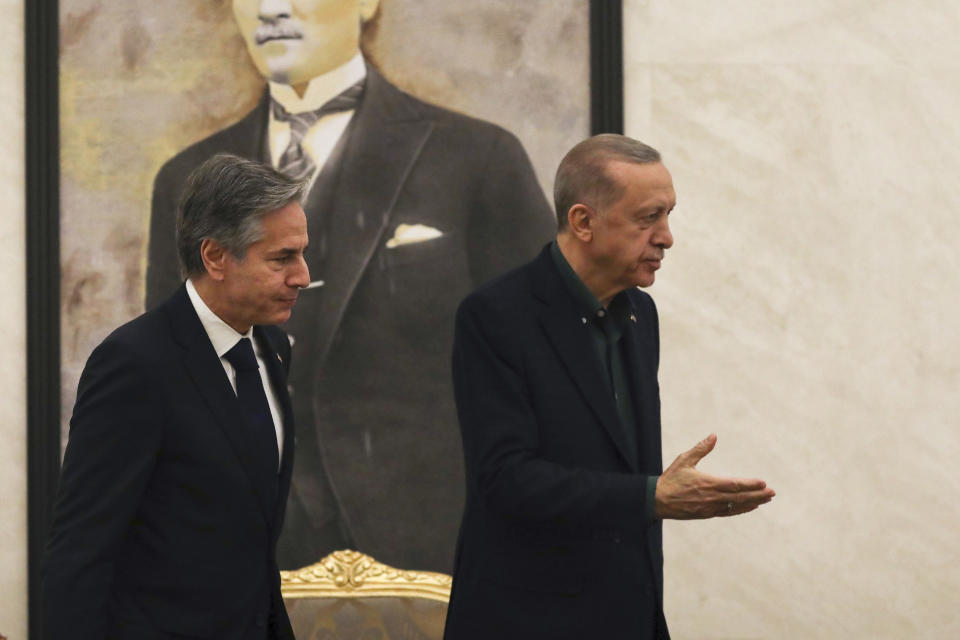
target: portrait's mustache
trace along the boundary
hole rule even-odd
[[[256,30],[254,34],[254,38],[257,45],[276,39],[289,39],[294,38],[298,39],[303,37],[302,29],[298,25],[284,22],[278,23],[261,23]]]

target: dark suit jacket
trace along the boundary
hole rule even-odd
[[[300,429],[291,498],[279,552],[281,567],[292,568],[314,562],[331,550],[321,534],[338,512],[346,543],[396,567],[451,571],[458,522],[463,508],[463,467],[448,369],[455,305],[475,286],[519,264],[553,234],[556,225],[525,152],[515,137],[497,126],[424,103],[390,85],[375,69],[369,69],[363,100],[330,161],[325,166],[305,203],[311,246],[307,255],[312,279],[326,281],[323,287],[303,291],[286,331],[293,337],[296,356],[291,374],[294,410]],[[266,99],[241,121],[183,151],[162,167],[154,187],[146,302],[151,305],[178,285],[174,239],[175,201],[190,170],[219,150],[268,161]],[[385,246],[400,224],[430,226],[444,233],[440,238],[393,248]]]
[[[235,394],[183,286],[167,302],[116,330],[93,351],[81,376],[60,481],[59,494],[44,569],[45,624],[47,640],[199,638],[293,638],[281,598],[274,552],[291,476],[293,448],[293,417],[285,386],[290,349],[285,335],[274,327],[254,327],[284,418],[284,447],[280,475],[256,476],[252,447]]]
[[[635,321],[624,337],[637,420],[637,465],[633,467],[607,378],[584,325],[578,305],[564,286],[547,247],[534,261],[467,296],[457,311],[453,364],[454,385],[466,459],[467,501],[458,549],[445,638],[452,640],[491,638],[666,638],[662,611],[662,551],[660,522],[646,523],[647,478],[662,471],[657,373],[659,353],[657,312],[650,296],[636,288],[627,291]]]

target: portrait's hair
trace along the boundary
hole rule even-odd
[[[608,162],[617,161],[639,164],[661,163],[660,153],[655,149],[637,140],[619,134],[601,134],[589,138],[577,144],[564,156],[557,170],[554,186],[554,202],[559,231],[566,229],[568,224],[567,216],[570,208],[579,203],[599,210],[619,200],[624,188],[608,175],[606,169]]]
[[[206,161],[190,174],[178,204],[177,213],[176,238],[181,277],[187,277],[203,273],[205,269],[201,256],[201,244],[205,238],[213,239],[238,260],[244,260],[248,247],[262,238],[261,219],[264,214],[280,209],[294,202],[302,202],[308,182],[290,178],[269,166],[229,154],[217,154]]]

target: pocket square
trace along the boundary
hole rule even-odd
[[[386,248],[391,249],[404,245],[422,242],[434,239],[442,236],[443,232],[435,228],[420,224],[399,224],[396,229],[393,237],[386,242]]]

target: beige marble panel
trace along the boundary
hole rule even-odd
[[[925,0],[907,3],[896,0],[682,0],[624,0],[626,39],[642,37],[647,41],[641,61],[680,63],[808,63],[833,65],[841,62],[867,64],[921,62],[937,65],[956,66],[956,35],[960,22],[960,6],[950,0]]]
[[[960,587],[960,479],[955,462],[960,453],[960,301],[960,182],[960,95],[958,9],[951,3],[627,2],[627,131],[659,147],[674,175],[679,202],[672,221],[676,241],[652,290],[661,311],[664,454],[667,461],[713,430],[719,434],[718,449],[701,464],[709,473],[763,476],[779,493],[774,503],[740,519],[666,524],[666,608],[675,638],[960,638],[960,621],[954,601]]]
[[[4,355],[4,365],[0,370],[0,494],[0,587],[0,637],[27,638],[26,426],[25,289],[24,165],[22,153],[24,136],[23,5],[21,0],[0,0],[0,9],[7,18],[0,25],[0,90],[0,137],[11,151],[0,156],[0,194],[4,203],[4,213],[0,217],[0,265],[4,265],[0,297],[4,302],[0,315],[0,350]]]

